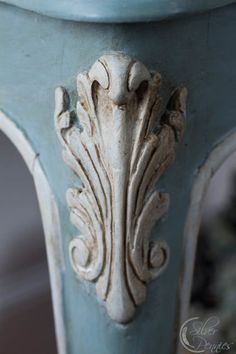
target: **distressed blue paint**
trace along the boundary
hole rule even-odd
[[[77,23],[52,19],[0,4],[0,109],[4,110],[21,128],[39,154],[39,158],[56,196],[59,207],[66,265],[63,294],[64,302],[64,311],[68,340],[68,354],[170,354],[170,348],[173,337],[173,329],[179,268],[181,257],[184,224],[189,201],[189,196],[194,172],[215,143],[236,126],[236,47],[236,5],[179,20],[173,20],[159,23],[110,25]],[[54,90],[57,85],[65,85],[69,91],[75,91],[77,73],[88,69],[93,62],[104,53],[113,50],[118,50],[136,57],[149,68],[160,71],[164,79],[164,98],[171,91],[172,87],[181,84],[186,86],[189,90],[187,130],[183,142],[178,150],[176,162],[161,180],[160,186],[171,194],[171,206],[166,220],[157,226],[153,233],[153,237],[163,237],[169,243],[171,251],[170,265],[164,274],[149,286],[147,301],[138,310],[134,321],[127,326],[120,326],[109,319],[101,302],[97,300],[93,284],[84,284],[76,279],[68,260],[68,243],[77,231],[71,226],[65,200],[66,188],[76,183],[75,177],[62,161],[61,148],[55,133],[53,120],[54,102]]]
[[[22,8],[53,17],[70,20],[92,22],[106,22],[111,23],[152,21],[161,20],[175,16],[191,14],[206,11],[234,3],[235,0],[157,0],[98,0],[16,0],[1,0],[0,2],[11,4]]]

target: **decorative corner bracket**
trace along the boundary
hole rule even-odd
[[[124,55],[118,53],[103,56],[92,66],[88,73],[79,74],[77,81],[79,99],[75,112],[69,110],[70,103],[67,91],[59,86],[56,91],[55,123],[59,138],[64,148],[63,155],[65,161],[83,183],[81,188],[67,189],[67,199],[71,221],[82,234],[70,241],[69,252],[72,266],[76,274],[83,279],[96,282],[97,295],[105,302],[108,313],[113,320],[122,323],[127,323],[133,318],[136,307],[145,300],[147,283],[160,275],[168,263],[169,253],[167,244],[163,241],[150,242],[148,238],[154,223],[158,221],[168,209],[169,199],[168,194],[157,191],[155,187],[158,180],[175,159],[176,146],[183,134],[185,122],[185,104],[187,92],[185,88],[176,89],[170,99],[164,115],[157,121],[157,117],[160,116],[161,98],[159,94],[161,83],[161,76],[157,73],[152,76],[143,64]]]

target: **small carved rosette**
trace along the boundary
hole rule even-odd
[[[109,316],[114,320],[121,323],[127,323],[133,318],[136,307],[145,300],[147,283],[160,275],[167,265],[169,254],[167,244],[163,241],[149,242],[149,235],[153,226],[168,209],[169,199],[168,194],[156,190],[157,181],[175,159],[176,146],[184,133],[186,88],[175,90],[163,116],[158,119],[160,115],[161,99],[159,95],[161,80],[160,74],[151,75],[143,64],[119,53],[102,56],[92,67],[89,72],[78,76],[77,85],[79,99],[75,112],[69,110],[69,97],[65,89],[60,87],[56,91],[56,99],[55,122],[58,135],[64,148],[63,155],[65,161],[82,182],[82,187],[67,189],[67,199],[71,221],[81,234],[70,242],[69,250],[72,267],[79,277],[96,283],[97,294],[105,303]]]

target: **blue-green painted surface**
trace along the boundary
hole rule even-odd
[[[182,248],[183,231],[189,200],[190,191],[194,173],[214,144],[236,126],[236,47],[236,5],[183,19],[149,24],[87,24],[51,19],[9,6],[0,4],[0,109],[6,112],[24,132],[36,151],[57,199],[60,213],[66,269],[63,287],[64,313],[67,335],[68,354],[170,354],[171,343],[174,339],[173,327],[177,295],[177,287]],[[65,200],[65,193],[67,188],[78,181],[62,161],[61,153],[62,149],[56,136],[53,119],[54,103],[54,88],[60,85],[66,86],[70,92],[75,92],[77,73],[88,69],[99,56],[112,50],[118,50],[136,57],[149,68],[161,72],[164,79],[164,101],[168,99],[168,94],[176,85],[185,85],[189,91],[186,134],[178,150],[176,162],[161,180],[159,186],[170,193],[171,203],[167,218],[153,230],[153,237],[161,237],[169,243],[171,252],[170,264],[164,274],[148,286],[148,294],[146,302],[138,309],[134,321],[126,326],[117,325],[108,316],[101,302],[97,299],[93,284],[83,283],[77,280],[69,264],[68,257],[68,241],[78,232],[71,226]]]
[[[203,12],[230,4],[235,3],[235,0],[157,0],[0,0],[0,2],[14,5],[35,12],[53,17],[70,20],[92,22],[106,22],[110,23],[119,22],[136,22],[160,20],[176,16]]]

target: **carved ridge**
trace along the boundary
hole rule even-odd
[[[65,161],[83,183],[81,189],[71,188],[67,190],[67,203],[69,207],[71,221],[82,234],[70,242],[69,250],[72,267],[78,276],[87,280],[96,282],[97,295],[105,302],[110,317],[119,323],[127,323],[132,319],[137,305],[144,301],[146,294],[146,284],[160,275],[168,263],[169,253],[167,244],[163,241],[155,241],[149,242],[148,238],[152,228],[168,209],[169,195],[155,189],[157,182],[174,160],[176,147],[183,135],[185,123],[185,104],[187,92],[185,88],[179,88],[172,94],[164,115],[160,118],[161,100],[160,94],[161,76],[157,73],[152,76],[143,64],[119,53],[104,56],[97,60],[88,73],[79,74],[77,81],[78,94],[80,99],[77,103],[76,114],[70,111],[70,102],[68,92],[59,86],[56,91],[55,124],[59,138],[64,148],[63,155]]]

